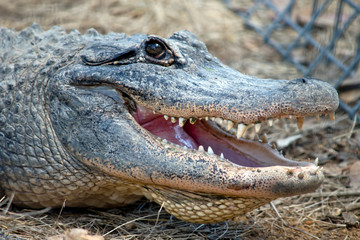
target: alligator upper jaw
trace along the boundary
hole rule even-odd
[[[221,159],[226,159],[239,166],[250,167],[289,166],[309,166],[313,163],[293,161],[286,158],[277,151],[275,147],[268,144],[266,138],[259,140],[258,138],[253,140],[244,138],[246,128],[251,127],[239,123],[235,125],[229,121],[210,118],[194,121],[190,121],[184,122],[182,118],[176,119],[169,119],[160,114],[154,114],[152,110],[146,108],[138,105],[136,113],[133,114],[134,119],[144,128],[157,137],[161,142],[164,148],[169,148],[171,146],[188,150],[208,152],[205,154],[216,155]],[[254,131],[258,131],[260,124],[254,126]],[[239,128],[245,128],[244,130]]]

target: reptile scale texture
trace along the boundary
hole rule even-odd
[[[311,192],[318,188],[325,177],[316,163],[300,162],[287,159],[268,143],[266,139],[249,138],[247,133],[258,132],[263,124],[272,124],[274,119],[291,117],[296,118],[300,128],[306,116],[330,115],[332,119],[338,106],[338,96],[336,90],[327,83],[317,80],[305,78],[286,80],[260,79],[245,75],[225,65],[208,53],[206,46],[191,33],[186,31],[176,32],[169,38],[140,34],[131,36],[115,33],[101,35],[91,28],[83,35],[75,30],[68,33],[60,27],[56,26],[44,32],[39,25],[34,25],[19,32],[1,27],[0,35],[0,191],[2,195],[13,196],[13,205],[32,208],[61,207],[64,203],[68,207],[87,207],[106,208],[123,206],[145,197],[162,205],[171,214],[185,221],[197,223],[213,223],[232,219],[277,198]]]

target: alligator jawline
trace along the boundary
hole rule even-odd
[[[235,164],[246,167],[263,167],[279,165],[282,166],[305,166],[310,163],[293,161],[285,158],[275,149],[268,144],[261,141],[242,138],[238,138],[229,131],[223,130],[218,124],[210,120],[198,120],[194,123],[190,123],[190,119],[183,126],[173,119],[166,119],[167,117],[160,114],[154,114],[153,111],[139,105],[137,105],[137,110],[133,115],[134,119],[140,126],[159,138],[163,144],[164,148],[170,148],[170,146],[177,148],[182,148],[187,150],[202,151],[206,154],[215,154],[220,158],[224,158]],[[208,149],[207,153],[205,153],[205,149]]]

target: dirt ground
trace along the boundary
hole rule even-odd
[[[360,129],[342,110],[338,110],[335,122],[324,116],[318,121],[311,118],[306,119],[302,130],[297,130],[296,121],[281,118],[272,128],[268,127],[263,129],[271,140],[275,142],[287,157],[298,160],[318,159],[326,176],[325,182],[316,192],[294,197],[280,199],[238,218],[236,222],[232,221],[209,225],[200,225],[187,223],[170,216],[159,206],[145,200],[123,208],[107,210],[91,209],[46,209],[39,211],[20,209],[6,205],[6,198],[0,199],[0,227],[5,233],[25,239],[44,239],[67,232],[68,239],[244,239],[360,239]],[[0,0],[0,26],[20,30],[35,22],[41,24],[45,30],[54,25],[62,25],[66,30],[77,29],[83,32],[92,27],[102,33],[115,32],[156,34],[166,37],[179,30],[186,29],[195,33],[208,47],[211,53],[225,63],[246,74],[266,78],[291,79],[303,75],[289,63],[285,63],[275,50],[263,43],[261,38],[254,32],[244,27],[243,21],[219,1],[213,0],[160,0],[156,1],[136,0],[65,0],[61,1],[49,0]],[[352,57],[356,50],[355,37],[360,31],[359,17],[343,38],[336,52],[346,60]],[[340,92],[341,99],[351,105],[360,97],[359,83],[360,70],[347,80],[351,91]],[[332,23],[319,23],[317,31],[322,33],[322,41],[326,42],[332,30]],[[333,77],[336,68],[328,67],[313,73],[318,77],[331,82],[330,72]],[[306,17],[309,13],[309,1],[299,1],[298,16],[304,17],[298,21],[307,21]],[[236,8],[241,10],[251,5],[252,1],[236,1]],[[299,58],[311,58],[312,50],[307,49],[297,53]],[[278,33],[280,38],[291,37],[293,33],[288,29]],[[89,234],[69,232],[75,228],[87,229]],[[69,238],[72,234],[78,237]],[[65,239],[60,237],[52,239]]]

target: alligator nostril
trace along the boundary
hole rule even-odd
[[[304,77],[300,78],[297,78],[292,81],[294,84],[305,84],[309,83],[309,79]]]

